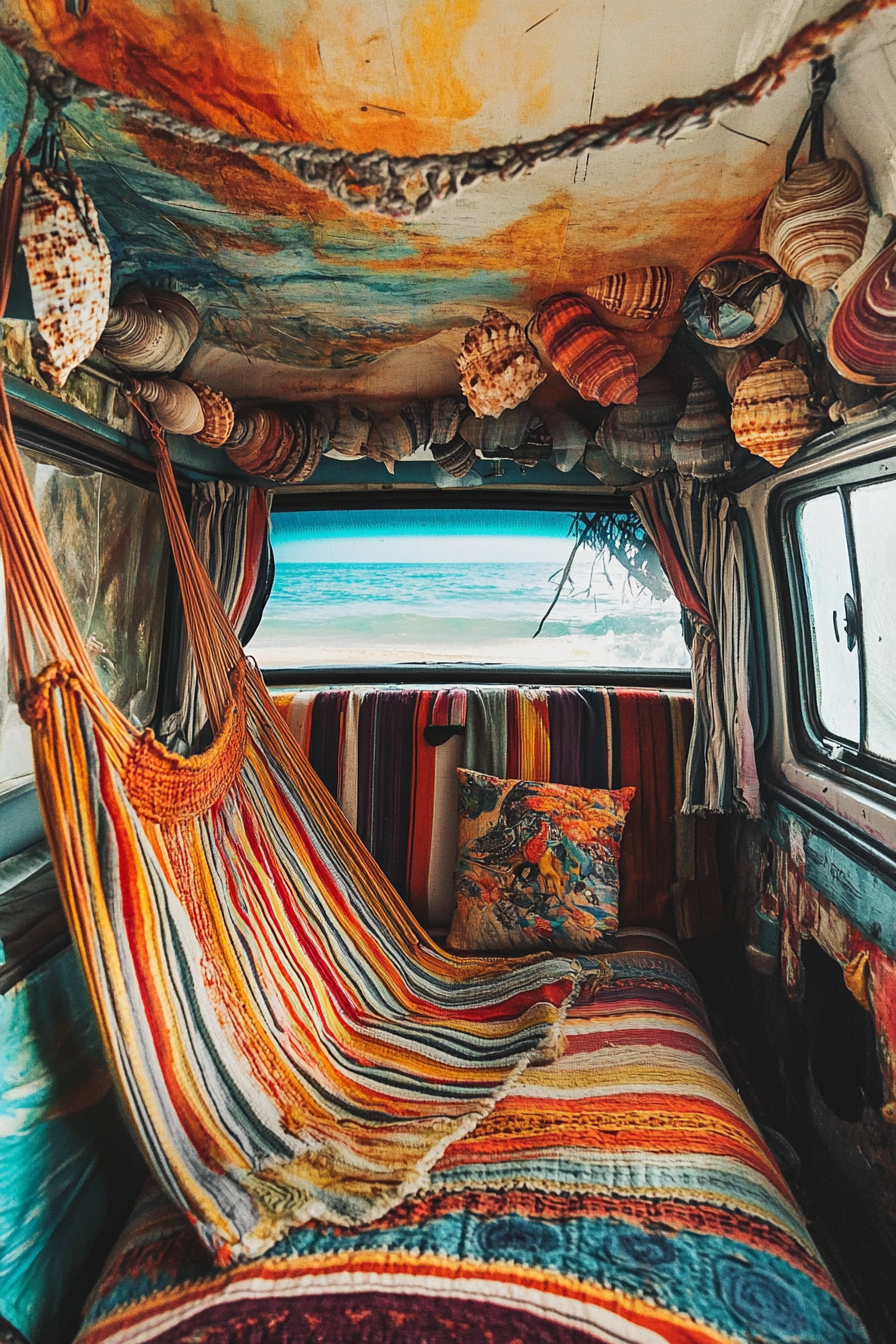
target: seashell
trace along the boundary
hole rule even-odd
[[[363,455],[372,426],[369,414],[366,410],[341,401],[337,403],[335,421],[329,432],[329,450],[337,452],[346,457],[359,457]]]
[[[512,458],[523,471],[537,466],[540,462],[550,460],[553,450],[553,440],[550,432],[538,417],[534,416],[529,424],[525,439],[519,446],[511,450]]]
[[[249,406],[240,409],[236,415],[234,428],[225,445],[225,451],[234,463],[249,474],[261,476],[269,476],[281,469],[295,448],[295,430],[279,412],[266,408]]]
[[[615,487],[643,483],[643,478],[638,474],[618,464],[602,446],[596,442],[591,442],[586,446],[582,461],[584,467],[604,484]]]
[[[721,413],[717,397],[704,377],[698,375],[694,379],[684,412],[673,431],[672,457],[681,474],[692,476],[700,480],[710,480],[726,474],[731,468],[735,442],[728,418]]]
[[[641,475],[651,476],[670,462],[673,433],[682,411],[682,400],[668,381],[656,375],[648,375],[638,384],[638,400],[631,406],[614,407],[601,425],[596,435],[597,444],[606,450],[618,464]]]
[[[462,390],[475,416],[498,415],[504,410],[515,407],[527,399],[546,376],[546,372],[521,326],[496,309],[487,307],[481,322],[467,332],[458,361]]]
[[[828,289],[861,255],[869,218],[869,208],[864,185],[851,165],[843,159],[833,158],[805,164],[795,169],[789,177],[782,177],[771,191],[763,214],[759,245],[791,277],[821,291]]]
[[[443,471],[454,477],[460,478],[468,474],[476,463],[476,452],[458,435],[450,444],[433,444],[431,449],[434,460]]]
[[[204,424],[201,430],[194,435],[197,441],[212,448],[222,447],[229,437],[233,429],[235,416],[232,404],[224,395],[213,390],[204,384],[190,381],[187,385],[193,389],[202,407],[204,418]]]
[[[534,413],[529,403],[523,403],[517,407],[506,410],[496,417],[486,416],[479,418],[471,414],[464,417],[460,426],[460,434],[470,446],[490,456],[501,450],[515,449],[524,441],[532,421]]]
[[[571,471],[581,460],[590,436],[588,430],[576,420],[561,409],[550,407],[540,408],[540,415],[553,441],[552,458],[553,464],[558,470],[565,473]]]
[[[726,373],[726,383],[729,394],[733,399],[737,387],[741,381],[772,356],[766,348],[758,342],[739,349],[728,367]]]
[[[413,444],[412,452],[429,446],[432,433],[430,402],[420,400],[414,400],[402,406],[399,413],[406,423]]]
[[[197,310],[185,297],[169,290],[157,289],[143,290],[139,285],[130,285],[117,296],[100,341],[100,347],[106,356],[123,367],[144,372],[171,372],[183,362],[200,331],[200,319]]]
[[[19,234],[29,278],[34,314],[44,347],[39,361],[51,383],[61,388],[74,368],[90,355],[101,336],[108,317],[111,286],[111,262],[108,247],[101,232],[94,204],[83,190],[80,180],[27,168],[24,175]]]
[[[682,306],[683,319],[699,338],[712,345],[732,348],[753,342],[770,330],[782,313],[786,294],[786,278],[774,262],[762,256],[739,254],[718,258],[701,271],[688,288]]]
[[[446,396],[434,399],[430,406],[431,424],[431,443],[434,445],[450,443],[458,433],[461,420],[467,409],[467,405],[462,398]]]
[[[285,417],[291,426],[294,434],[294,448],[279,469],[271,477],[282,483],[299,484],[307,480],[317,468],[329,439],[329,431],[325,416],[317,406],[294,407]]]
[[[787,360],[773,359],[766,362],[743,380],[738,387],[732,405],[731,426],[737,442],[750,451],[763,457],[778,468],[819,430],[821,417],[809,407],[809,384],[805,373]]]
[[[366,455],[374,460],[383,462],[400,460],[410,456],[414,449],[414,440],[407,422],[400,412],[378,422],[368,438]]]
[[[604,277],[585,288],[587,292],[611,317],[629,319],[642,323],[651,323],[679,306],[684,292],[680,272],[669,266],[646,265]]]
[[[203,430],[205,418],[201,401],[193,388],[178,380],[166,378],[158,380],[135,380],[131,386],[132,394],[150,405],[156,420],[162,428],[171,432],[186,435],[195,435]]]
[[[835,311],[827,334],[827,352],[831,363],[842,376],[853,382],[870,385],[896,385],[896,243],[892,243],[878,254],[856,279]]]
[[[552,363],[570,385],[586,400],[599,401],[604,405],[633,403],[638,394],[636,361],[626,347],[601,324],[588,304],[576,295],[565,294],[551,297],[539,306],[536,322],[537,329]]]

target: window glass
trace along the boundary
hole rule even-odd
[[[390,510],[274,513],[272,536],[277,567],[274,588],[261,623],[247,650],[263,667],[376,666],[420,663],[474,663],[523,667],[686,668],[690,663],[681,632],[680,608],[666,584],[656,556],[634,515],[624,514],[616,527],[603,526],[596,547],[581,545],[555,607],[535,638],[573,547],[573,515],[551,512],[495,510]]]
[[[144,726],[154,714],[162,631],[167,564],[167,544],[160,500],[155,494],[109,475],[49,461],[24,450],[21,456],[54,561],[79,630],[85,639],[105,691],[136,725]],[[32,771],[30,732],[21,720],[6,675],[0,676],[0,792],[29,778]],[[0,567],[0,668],[8,667],[4,585]]]
[[[866,690],[866,747],[867,751],[896,762],[896,481],[886,481],[855,489],[849,494],[861,603],[861,635],[865,666]]]
[[[854,598],[844,514],[839,494],[832,492],[806,500],[798,506],[796,520],[804,574],[813,653],[816,708],[820,722],[831,736],[858,744],[860,732],[860,671],[858,646],[853,636],[847,632],[847,607]]]

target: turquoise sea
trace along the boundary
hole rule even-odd
[[[565,591],[538,639],[532,637],[556,590],[557,566],[550,562],[444,563],[278,563],[274,587],[260,629],[247,649],[264,666],[423,662],[475,662],[538,666],[685,667],[689,664],[681,635],[679,607],[673,598],[661,603],[624,580],[612,584],[587,559],[574,571],[575,591]]]

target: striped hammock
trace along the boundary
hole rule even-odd
[[[254,666],[248,663],[192,543],[162,435],[154,425],[159,481],[199,679],[215,738],[207,752],[186,759],[166,751],[148,731],[138,732],[104,694],[63,597],[17,454],[6,397],[0,386],[0,549],[5,570],[12,671],[22,714],[31,725],[38,790],[60,888],[122,1101],[157,1179],[188,1215],[221,1264],[261,1254],[294,1226],[313,1218],[350,1226],[370,1222],[426,1183],[428,1171],[447,1147],[489,1113],[529,1063],[554,1058],[560,1047],[562,1021],[579,972],[576,963],[540,956],[512,962],[453,958],[430,941],[364,848],[277,713]]]

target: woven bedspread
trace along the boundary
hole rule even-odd
[[[188,1222],[153,1188],[144,1196],[90,1302],[79,1344],[141,1344],[398,1344],[569,1344],[585,1340],[632,1344],[697,1344],[730,1339],[758,1344],[867,1344],[865,1333],[824,1270],[785,1185],[717,1057],[695,983],[679,963],[654,953],[629,952],[594,961],[599,973],[567,1021],[567,1053],[553,1065],[530,1069],[474,1132],[451,1146],[432,1174],[429,1187],[362,1231],[311,1225],[298,1229],[261,1260],[222,1271],[215,1269]]]

